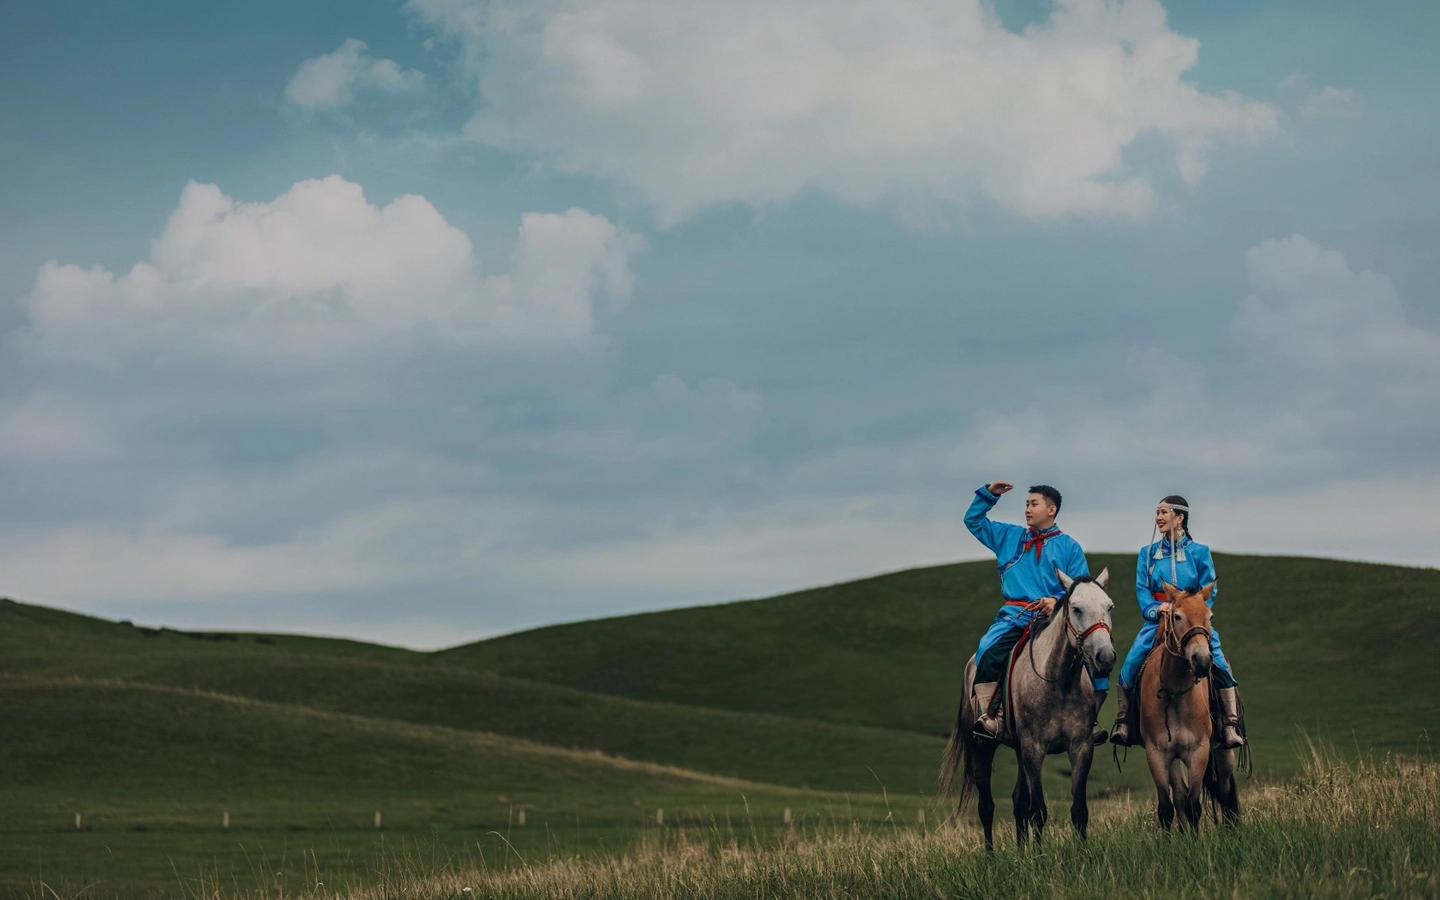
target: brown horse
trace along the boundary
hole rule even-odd
[[[1138,685],[1139,731],[1157,791],[1159,823],[1168,831],[1179,808],[1182,827],[1199,827],[1202,787],[1224,810],[1227,823],[1238,817],[1233,753],[1217,746],[1212,753],[1213,732],[1208,675],[1211,667],[1211,611],[1207,603],[1215,587],[1213,582],[1194,593],[1183,593],[1168,583],[1164,585],[1170,609],[1160,615],[1157,641],[1147,660]]]

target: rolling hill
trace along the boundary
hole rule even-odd
[[[12,601],[0,603],[0,888],[35,896],[42,871],[95,897],[164,889],[178,875],[202,887],[255,882],[285,867],[291,880],[310,870],[283,861],[303,849],[314,868],[362,881],[399,859],[507,852],[501,833],[519,854],[611,851],[627,846],[661,808],[691,827],[779,828],[784,808],[801,821],[913,821],[928,804],[937,758],[953,715],[961,666],[996,609],[993,563],[969,563],[918,569],[771,598],[546,627],[431,653],[326,638],[142,628]],[[1304,734],[1351,753],[1425,752],[1440,715],[1433,656],[1419,644],[1440,625],[1440,571],[1322,560],[1218,555],[1222,580],[1216,618],[1246,697],[1258,777],[1281,780],[1298,771]],[[1123,653],[1139,623],[1129,582],[1134,557],[1095,555],[1091,565],[1111,567],[1117,643]],[[1133,756],[1123,773],[1096,765],[1093,792],[1140,787],[1149,779]],[[1058,787],[1063,760],[1055,760],[1046,773]],[[528,828],[514,827],[521,806],[531,814]],[[234,817],[230,832],[219,827],[222,810]],[[386,824],[377,834],[371,816],[379,808]]]

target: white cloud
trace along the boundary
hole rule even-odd
[[[1325,86],[1303,99],[1299,105],[1298,110],[1301,115],[1308,118],[1340,118],[1347,119],[1359,117],[1364,112],[1364,101],[1362,96],[1354,90],[1329,86]]]
[[[367,202],[359,185],[334,176],[299,183],[270,203],[237,203],[212,185],[188,184],[163,233],[153,242],[150,257],[125,274],[52,262],[43,265],[24,303],[31,325],[21,337],[27,350],[47,359],[113,367],[137,355],[329,360],[351,356],[386,340],[417,336],[465,345],[584,339],[592,333],[597,303],[609,310],[624,302],[632,289],[627,260],[643,244],[602,217],[577,209],[558,214],[529,213],[523,217],[512,253],[512,271],[481,276],[468,237],[448,223],[425,198],[407,194],[380,208]]]
[[[336,51],[307,60],[301,64],[285,88],[285,100],[304,112],[341,108],[352,103],[359,92],[369,90],[392,94],[414,92],[424,84],[421,72],[401,67],[390,59],[376,59],[370,55],[364,42],[350,37]]]
[[[1280,90],[1295,106],[1296,113],[1303,119],[1354,119],[1362,115],[1365,108],[1364,97],[1356,90],[1328,85],[1313,87],[1311,77],[1304,73],[1292,73],[1280,82]]]
[[[1306,237],[1297,235],[1282,239],[1265,241],[1245,254],[1251,292],[1241,302],[1231,323],[1232,334],[1255,356],[1271,361],[1277,375],[1313,382],[1318,377],[1357,383],[1381,404],[1390,400],[1421,401],[1434,400],[1434,385],[1440,378],[1440,336],[1409,324],[1392,280],[1380,273],[1352,270],[1343,254],[1323,248]]]
[[[1230,93],[1208,94],[1181,79],[1197,58],[1198,43],[1169,29],[1164,10],[1155,0],[1063,0],[1048,19],[1017,34],[1006,30],[982,0],[928,0],[771,3],[707,0],[662,4],[623,0],[478,3],[467,0],[410,0],[421,17],[458,42],[481,101],[467,133],[490,144],[533,152],[558,169],[618,179],[643,195],[670,224],[709,206],[736,202],[764,206],[814,185],[857,204],[923,195],[964,202],[982,197],[1025,216],[1046,219],[1078,214],[1143,216],[1155,206],[1155,186],[1126,168],[1122,152],[1140,136],[1153,133],[1173,142],[1179,174],[1192,186],[1201,179],[1212,148],[1219,142],[1254,139],[1278,128],[1275,109]]]
[[[6,405],[0,413],[0,457],[8,458],[11,462],[58,461],[84,461],[111,457],[119,451],[119,445],[113,432],[98,420],[93,409],[82,400],[51,390],[43,390]]]

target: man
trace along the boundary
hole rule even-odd
[[[1001,496],[1014,488],[1010,482],[998,481],[977,489],[964,519],[971,533],[996,556],[1005,601],[977,648],[974,693],[979,713],[976,723],[977,733],[997,738],[1001,731],[1000,715],[990,716],[989,709],[1009,656],[1024,629],[1037,616],[1050,614],[1064,591],[1056,572],[1057,568],[1073,578],[1089,575],[1088,564],[1080,544],[1054,525],[1063,500],[1058,490],[1048,485],[1030,486],[1025,507],[1026,527],[990,521],[988,513]],[[1108,688],[1108,679],[1097,679],[1092,683],[1102,705]]]

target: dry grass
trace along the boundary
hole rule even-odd
[[[854,830],[794,832],[766,841],[679,830],[657,834],[628,856],[599,860],[559,860],[533,866],[513,856],[489,868],[426,876],[413,871],[347,896],[355,900],[488,897],[521,898],[630,897],[722,898],[739,897],[958,897],[1001,896],[1082,897],[1149,896],[1440,897],[1440,765],[1393,758],[1377,763],[1342,765],[1316,753],[1303,778],[1283,785],[1243,789],[1244,823],[1230,830],[1207,824],[1198,835],[1162,835],[1156,827],[1148,798],[1124,798],[1097,803],[1089,843],[1078,841],[1058,809],[1042,848],[1018,851],[1008,846],[987,858],[977,829],[967,824],[875,834]]]

